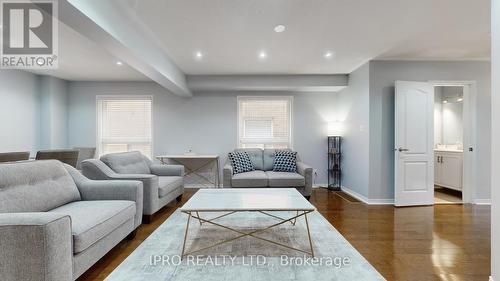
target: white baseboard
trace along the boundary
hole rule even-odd
[[[481,205],[491,205],[491,199],[475,199],[474,202],[474,204]]]
[[[347,193],[353,197],[363,202],[364,203],[371,205],[394,205],[394,200],[392,199],[370,199],[365,196],[354,191],[344,186],[342,186],[341,190]]]

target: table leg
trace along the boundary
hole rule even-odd
[[[184,256],[185,250],[185,248],[187,237],[189,226],[190,221],[191,217],[191,211],[190,213],[189,211],[188,216],[185,232],[183,244],[181,256],[181,261]]]
[[[297,218],[297,217],[293,220],[292,225],[294,225],[295,226]],[[296,211],[296,216],[298,216],[299,212],[300,211]]]
[[[200,182],[200,183],[205,186],[207,182],[211,187],[211,184],[217,185],[217,177],[212,181],[213,180],[199,174],[197,173],[200,171],[210,165],[212,165],[212,171],[213,169],[213,160],[209,158],[208,162],[203,163],[202,165],[191,169],[187,163],[174,159],[169,159],[173,162],[184,166],[185,168],[185,174],[184,176],[186,177],[190,175],[195,176],[200,180],[205,181],[206,183],[204,184]]]
[[[200,216],[198,211],[197,213],[196,211],[196,215],[199,219],[200,227],[202,225],[202,221]]]
[[[216,158],[216,165],[217,169],[216,174],[217,172],[216,176],[217,178],[217,186],[215,187],[220,188],[220,169],[219,158]]]
[[[311,253],[311,255],[314,259],[314,252],[311,238],[309,225],[308,222],[307,216],[307,212],[304,212],[304,214],[307,230],[309,242]]]

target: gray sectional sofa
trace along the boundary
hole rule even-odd
[[[144,218],[143,220],[146,224],[150,222],[153,214],[169,203],[176,199],[180,200],[184,191],[184,166],[180,165],[164,165],[154,164],[146,157],[139,152],[127,152],[123,153],[116,153],[104,155],[100,159],[90,159],[82,162],[82,172],[87,178],[98,180],[139,180],[143,182],[144,195],[143,210]]]
[[[249,155],[255,170],[250,172],[241,173],[237,174],[233,174],[233,169],[229,160],[226,163],[223,169],[223,186],[226,187],[249,188],[264,187],[277,187],[275,188],[292,187],[297,188],[308,200],[312,192],[313,176],[313,169],[300,161],[300,160],[297,156],[297,173],[285,172],[274,172],[273,169],[276,149],[267,149],[249,148],[247,149],[236,149],[233,151],[246,151]]]
[[[141,224],[143,195],[142,181],[96,181],[87,179],[74,168],[55,160],[42,160],[29,162],[0,164],[0,279],[8,281],[21,280],[72,280],[78,277],[127,236],[133,236],[137,227]]]

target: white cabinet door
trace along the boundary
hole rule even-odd
[[[443,186],[454,189],[458,190],[462,190],[462,175],[463,163],[461,154],[453,154],[442,154],[442,160],[440,164],[441,168],[440,182]]]

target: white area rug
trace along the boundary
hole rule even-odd
[[[335,280],[385,280],[347,241],[323,216],[316,211],[308,216],[316,259],[312,260],[308,255],[273,244],[250,237],[245,237],[195,254],[180,261],[180,256],[187,219],[187,215],[177,210],[120,265],[106,280],[122,280],[126,281],[145,280],[185,281],[194,280]],[[187,245],[187,251],[195,250],[238,235],[237,233],[205,223],[200,226],[198,220],[191,219],[190,228]],[[300,217],[295,226],[288,223],[258,234],[262,237],[309,251],[309,245],[304,217]],[[232,214],[217,220],[215,222],[247,232],[253,230],[257,226],[261,228],[277,223],[277,219],[258,213],[245,212]],[[288,218],[294,216],[293,212],[273,212],[273,214]],[[218,215],[213,213],[199,213],[202,218],[211,218]]]

